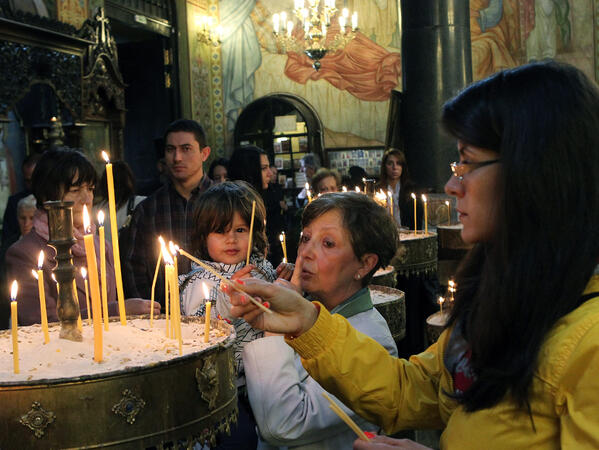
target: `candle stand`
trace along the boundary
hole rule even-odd
[[[49,243],[56,251],[57,266],[53,271],[60,287],[58,291],[57,306],[57,314],[61,325],[60,338],[75,341],[82,341],[82,336],[77,327],[77,322],[80,312],[79,305],[72,287],[75,274],[75,268],[72,263],[71,247],[76,241],[73,236],[73,229],[72,210],[73,202],[53,201],[44,202],[44,208],[48,211]]]

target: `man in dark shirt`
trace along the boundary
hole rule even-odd
[[[123,285],[126,298],[135,297],[149,299],[156,263],[160,251],[158,237],[162,236],[167,243],[171,240],[182,248],[188,250],[193,226],[193,211],[198,195],[209,187],[212,183],[203,170],[203,165],[210,153],[210,147],[206,146],[206,135],[200,124],[192,120],[180,119],[169,125],[164,135],[165,149],[165,162],[170,180],[138,205],[134,211],[130,225],[122,233],[119,239],[121,249]],[[155,290],[155,300],[164,305],[164,273],[161,267]],[[190,271],[190,261],[184,257],[178,257],[178,273],[184,274]]]

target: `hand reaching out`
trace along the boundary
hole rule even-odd
[[[226,284],[221,285],[222,290],[229,295],[232,306],[231,311],[232,316],[241,317],[253,327],[277,333],[283,333],[287,335],[298,336],[308,330],[316,321],[318,314],[317,308],[312,303],[305,299],[296,291],[284,286],[280,283],[269,283],[265,281],[252,278],[236,281],[245,292],[251,296],[258,297],[272,310],[274,314],[265,314],[260,309],[248,300],[244,294],[236,291]]]

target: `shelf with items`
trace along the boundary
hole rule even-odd
[[[331,148],[327,149],[327,155],[329,162],[330,168],[338,171],[342,176],[347,175],[350,167],[355,166],[362,167],[370,177],[379,177],[380,166],[385,147],[383,146],[374,146],[372,147],[359,147],[337,148]]]
[[[325,159],[323,153],[323,129],[321,121],[312,106],[303,99],[292,94],[280,93],[273,93],[252,102],[242,111],[235,125],[235,145],[252,144],[264,149],[267,153],[270,161],[282,172],[281,178],[285,177],[282,184],[286,188],[299,188],[304,187],[296,184],[295,175],[300,169],[300,159],[307,153],[315,153],[321,160]]]

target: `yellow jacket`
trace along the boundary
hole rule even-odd
[[[532,427],[528,412],[518,409],[508,396],[494,407],[469,413],[443,392],[454,392],[452,377],[443,364],[443,356],[452,330],[446,330],[435,344],[422,353],[411,357],[409,361],[390,357],[386,350],[368,337],[355,331],[342,316],[329,314],[324,307],[320,308],[318,320],[310,330],[298,338],[287,341],[302,358],[302,362],[307,371],[326,389],[342,400],[357,413],[371,422],[380,424],[387,433],[410,428],[444,428],[440,446],[445,449],[469,449],[473,448],[500,449],[551,449],[556,448],[599,449],[599,296],[587,301],[571,313],[560,319],[548,334],[539,354],[539,362],[531,388],[530,405],[536,431]],[[599,275],[593,275],[583,294],[599,291]]]

